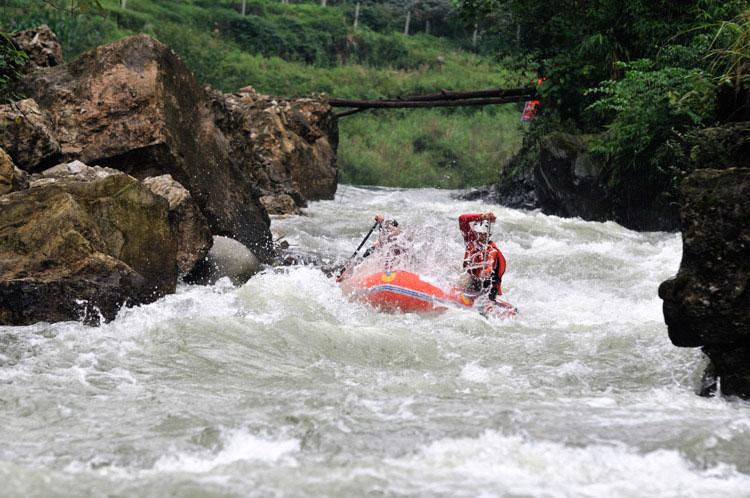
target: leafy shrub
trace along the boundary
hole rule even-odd
[[[7,33],[0,32],[0,103],[9,103],[22,97],[14,88],[14,84],[18,81],[21,76],[22,69],[28,59],[27,55],[16,47]]]
[[[594,112],[605,115],[609,124],[602,140],[596,145],[594,150],[605,156],[611,165],[613,182],[626,180],[643,182],[644,188],[668,191],[674,191],[678,182],[686,172],[680,169],[684,156],[684,136],[689,130],[705,126],[713,120],[716,94],[716,87],[709,75],[699,69],[689,69],[676,67],[654,68],[654,63],[648,59],[622,65],[625,75],[621,80],[609,80],[591,92],[601,97],[588,108]]]

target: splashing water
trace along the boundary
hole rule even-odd
[[[342,186],[335,201],[312,203],[305,216],[274,220],[272,230],[295,246],[341,263],[356,247],[380,211],[396,218],[413,248],[413,269],[437,284],[450,285],[459,278],[463,248],[456,217],[463,212],[494,210],[499,217],[492,231],[508,262],[503,291],[522,314],[511,320],[487,320],[471,310],[451,310],[441,315],[388,315],[346,300],[333,280],[314,267],[269,268],[239,288],[224,280],[211,287],[188,286],[151,305],[121,311],[115,321],[94,329],[73,322],[0,328],[0,472],[3,496],[53,495],[342,496],[750,496],[750,404],[694,395],[703,361],[699,352],[670,345],[656,292],[658,284],[678,270],[681,243],[677,234],[631,232],[613,223],[589,223],[450,199],[449,192],[433,190],[364,189]]]

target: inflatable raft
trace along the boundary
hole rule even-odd
[[[369,304],[382,311],[395,312],[441,312],[452,306],[456,307],[473,308],[475,304],[475,297],[468,295],[459,289],[453,288],[447,291],[421,279],[419,275],[405,271],[395,271],[369,274],[362,276],[354,276],[341,282],[342,289],[352,299]],[[505,301],[498,300],[494,302],[488,302],[479,310],[482,314],[494,316],[507,317],[514,316],[517,312],[515,308]]]

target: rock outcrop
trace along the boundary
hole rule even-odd
[[[271,214],[283,214],[297,211],[299,207],[304,207],[307,200],[332,199],[337,187],[336,151],[338,136],[337,124],[329,106],[320,101],[311,99],[285,100],[257,94],[252,88],[247,87],[235,94],[212,93],[211,101],[216,123],[229,139],[233,157],[239,158],[256,180],[262,194],[261,201]]]
[[[0,106],[0,147],[5,149],[19,168],[29,172],[40,171],[56,164],[61,159],[61,148],[51,131],[52,125],[47,114],[40,110],[36,102],[32,98]]]
[[[750,293],[748,286],[750,279],[750,169],[747,155],[728,156],[707,153],[709,169],[696,169],[681,185],[681,219],[683,238],[683,255],[678,275],[660,285],[659,294],[664,301],[664,314],[671,341],[680,347],[701,347],[710,360],[710,365],[704,377],[703,393],[708,394],[720,387],[721,393],[750,399]],[[737,137],[737,130],[750,130],[750,122],[704,131],[706,139],[703,151],[694,151],[697,158],[713,149],[710,144],[729,136]],[[745,150],[742,139],[730,142],[738,150]],[[737,164],[745,167],[728,167]]]
[[[167,200],[154,194],[133,177],[116,171],[74,164],[60,166],[33,178],[29,189],[0,196],[0,324],[25,325],[39,321],[82,320],[95,323],[101,318],[112,319],[123,304],[147,303],[175,290],[177,276],[175,239],[170,226]]]
[[[0,147],[0,195],[28,188],[28,176],[26,173],[15,166],[10,156]]]
[[[16,34],[13,43],[29,52],[31,62],[26,67],[18,89],[30,98],[0,107],[0,324],[22,325],[40,321],[112,319],[123,304],[146,303],[174,290],[178,274],[216,278],[224,273],[244,279],[274,257],[268,212],[294,213],[310,199],[332,198],[336,188],[337,123],[328,104],[310,99],[284,100],[258,95],[248,87],[237,94],[223,95],[200,87],[188,69],[168,47],[143,34],[95,49],[69,64],[62,64],[62,53],[53,34],[45,27]],[[214,240],[231,240],[230,250],[208,252]]]
[[[228,141],[215,125],[206,94],[183,63],[168,47],[145,35],[138,35],[104,46],[85,54],[73,63],[32,71],[25,79],[24,90],[50,117],[63,157],[116,168],[138,178],[168,174],[190,191],[207,219],[214,234],[230,236],[248,246],[263,260],[269,260],[272,251],[269,217],[259,200],[260,193],[248,168],[232,157]]]
[[[613,217],[612,209],[607,202],[607,193],[601,181],[605,167],[590,154],[588,143],[592,137],[559,133],[555,133],[543,137],[540,141],[540,159],[533,171],[535,190],[540,206],[545,213],[568,217],[580,217],[587,220],[604,221]]]
[[[150,177],[143,180],[144,185],[154,193],[168,200],[170,221],[173,231],[177,239],[177,262],[179,273],[185,274],[193,270],[197,263],[205,258],[212,245],[213,241],[208,223],[190,194],[182,185],[172,179],[170,175],[164,175],[157,177]]]
[[[641,172],[631,171],[614,173],[604,160],[592,153],[591,147],[596,135],[578,135],[556,132],[545,135],[537,141],[526,140],[522,149],[503,169],[497,189],[497,202],[508,207],[523,209],[540,209],[546,214],[568,217],[579,217],[591,221],[615,221],[630,229],[648,231],[661,230],[670,231],[677,230],[679,225],[679,214],[676,200],[665,193],[665,186],[659,186]]]
[[[46,24],[42,26],[17,32],[12,36],[12,40],[17,47],[28,55],[29,59],[28,69],[33,69],[41,67],[52,67],[63,63],[63,56],[62,47],[54,33]]]
[[[658,192],[649,185],[649,180],[636,173],[619,172],[619,185],[612,181],[613,175],[605,163],[590,152],[593,136],[552,133],[541,138],[539,145],[539,160],[533,171],[535,195],[543,212],[566,217],[580,217],[585,220],[596,221],[612,220],[630,229],[651,231],[660,230],[677,230],[679,218],[677,204]]]

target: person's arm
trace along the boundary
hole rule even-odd
[[[487,212],[485,213],[470,213],[459,215],[459,227],[465,242],[476,240],[476,234],[470,224],[473,223],[488,220],[493,222],[497,219],[493,212]]]
[[[459,227],[463,238],[465,242],[468,242],[476,239],[476,234],[470,224],[474,222],[480,221],[482,214],[477,214],[467,213],[459,216]]]

